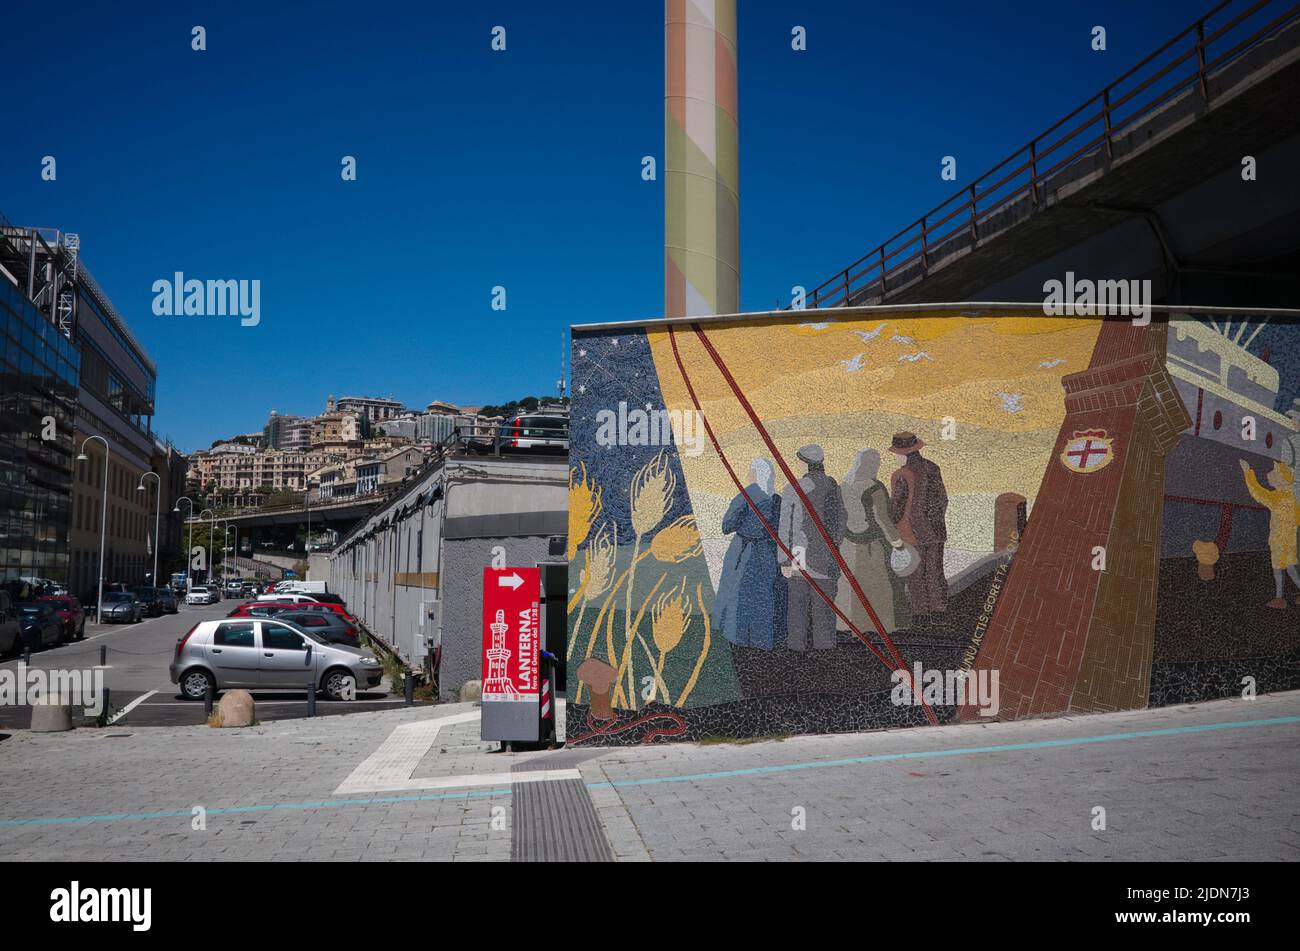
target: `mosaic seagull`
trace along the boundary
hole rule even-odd
[[[864,342],[868,342],[877,338],[887,324],[883,323],[873,331],[868,331],[854,330],[852,332],[861,338]]]
[[[1039,363],[1040,368],[1053,368],[1067,361],[1063,358],[1056,358],[1049,360],[1045,360]]]
[[[1023,408],[1023,395],[1019,394],[1010,394],[1003,392],[999,392],[998,395],[1002,402],[1002,408],[1006,411],[1012,413],[1019,413]]]
[[[856,372],[862,368],[864,353],[859,353],[850,359],[842,359],[839,361],[845,368],[847,372],[851,373]]]
[[[891,341],[893,342],[911,345],[916,343],[913,337],[902,335],[896,333],[891,337]]]
[[[830,325],[829,322],[803,322],[798,326],[807,327],[816,330],[824,330]]]
[[[927,361],[933,362],[929,354],[923,350],[915,354],[906,354],[902,355],[898,358],[899,362],[915,363],[923,359]]]

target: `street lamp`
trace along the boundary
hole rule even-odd
[[[90,462],[90,457],[85,453],[86,444],[93,439],[103,442],[105,450],[103,489],[103,495],[101,509],[101,539],[98,569],[98,585],[96,623],[101,623],[102,613],[102,601],[104,578],[104,563],[106,528],[108,481],[110,446],[103,436],[93,435],[86,438],[77,457],[77,461],[84,462]]]
[[[235,559],[235,576],[239,577],[239,570],[237,560],[239,556],[238,547],[238,525],[236,522],[233,527],[234,535],[234,544],[231,549],[233,558]],[[227,518],[226,531],[227,535],[231,531],[232,527]]]
[[[189,504],[189,513],[187,520],[189,526],[188,545],[185,557],[186,594],[188,595],[191,587],[190,566],[190,560],[192,556],[193,512],[194,501],[187,496],[183,496],[177,500],[173,512],[179,514],[180,510],[179,504],[182,500]]]
[[[214,510],[206,508],[200,512],[198,517],[202,519],[205,513],[209,514],[212,518],[209,538],[208,553],[208,562],[207,567],[208,577],[205,582],[210,585],[214,571],[214,560],[215,528],[216,518]]]
[[[304,538],[304,563],[307,567],[304,576],[304,581],[310,573],[310,494],[313,484],[310,479],[304,478],[304,502],[306,514],[306,530]]]
[[[155,478],[157,491],[156,498],[155,532],[153,545],[154,553],[154,564],[152,580],[152,584],[155,589],[159,587],[158,578],[158,551],[160,543],[159,527],[160,521],[161,486],[159,474],[153,471],[149,471],[142,474],[137,487],[138,492],[145,492],[144,479],[150,475]]]

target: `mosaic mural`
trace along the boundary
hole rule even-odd
[[[830,312],[750,321],[574,331],[569,533],[568,737],[576,744],[627,744],[710,737],[747,737],[1132,708],[1300,687],[1300,575],[1297,571],[1296,455],[1300,445],[1300,327],[1257,320],[1211,321],[1184,314],[1150,323],[995,313],[890,313],[871,319],[836,320]]]

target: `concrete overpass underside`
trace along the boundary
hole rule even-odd
[[[1300,296],[1300,197],[1294,170],[1300,167],[1300,20],[1295,20],[1207,77],[1204,94],[1196,82],[1111,138],[1109,150],[1102,143],[1031,188],[1029,171],[1024,172],[1024,193],[987,214],[975,213],[973,230],[958,217],[934,230],[946,238],[923,248],[921,239],[899,253],[886,243],[884,283],[870,273],[875,252],[848,270],[847,295],[831,280],[821,296],[835,303],[865,304],[979,300],[1040,300],[1045,279],[1061,279],[1067,270],[1091,279],[1152,279],[1155,302],[1294,307]],[[1258,165],[1255,181],[1242,180],[1243,157],[1252,156]],[[976,208],[999,199],[993,187],[986,196],[976,187]],[[1038,161],[1039,171],[1066,156],[1054,155]],[[1007,175],[997,170],[988,179],[991,187]]]

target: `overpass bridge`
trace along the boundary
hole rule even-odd
[[[511,435],[505,425],[477,425],[463,429],[458,427],[445,441],[436,445],[423,467],[400,481],[381,485],[375,491],[362,496],[309,500],[305,503],[262,507],[217,515],[216,521],[238,528],[240,539],[248,539],[255,552],[260,541],[269,536],[282,538],[287,534],[295,537],[298,531],[310,527],[313,534],[331,529],[343,537],[376,512],[382,510],[416,483],[438,472],[449,462],[459,460],[489,459],[567,461],[567,424],[547,434],[545,438],[550,445],[531,450],[511,449]],[[194,525],[210,524],[213,517],[186,519]]]
[[[1151,280],[1155,302],[1247,306],[1294,306],[1300,299],[1300,197],[1293,173],[1300,165],[1300,5],[1272,0],[1221,2],[1111,84],[961,190],[809,292],[811,307],[920,302],[1041,300],[1046,279],[1062,280],[1067,270],[1089,280]],[[1250,155],[1257,166],[1254,180],[1243,180],[1243,160]]]
[[[401,490],[402,483],[395,483],[382,491],[363,496],[337,500],[314,501],[307,505],[285,505],[217,515],[215,519],[221,526],[229,525],[237,528],[242,547],[247,542],[255,553],[259,544],[268,537],[295,540],[299,530],[305,530],[309,525],[313,534],[333,528],[342,535]],[[211,524],[214,519],[210,516],[202,518],[195,517],[185,521],[196,526]]]

